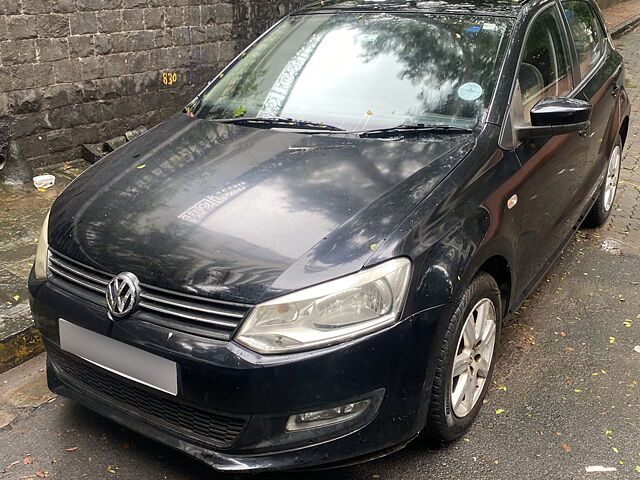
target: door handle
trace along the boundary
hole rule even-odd
[[[612,90],[611,92],[614,97],[617,97],[621,89],[621,85],[619,83],[615,82],[614,82],[612,86]]]

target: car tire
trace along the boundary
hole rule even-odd
[[[502,319],[500,291],[494,278],[489,274],[482,272],[476,275],[454,306],[455,310],[448,324],[437,356],[435,376],[428,409],[427,425],[423,433],[429,440],[440,443],[453,441],[458,438],[471,426],[481,407],[490,381],[497,355]],[[478,319],[483,319],[486,325],[479,328]],[[481,331],[480,339],[477,338],[477,328]]]
[[[604,224],[612,211],[620,173],[620,166],[622,155],[622,141],[620,136],[618,135],[609,156],[606,176],[599,190],[598,198],[585,218],[582,226],[589,227],[597,227]]]

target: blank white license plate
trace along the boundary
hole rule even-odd
[[[80,357],[102,368],[137,382],[173,395],[177,395],[177,366],[175,362],[166,359],[115,340],[78,326],[63,319],[59,319],[60,346],[64,350]]]

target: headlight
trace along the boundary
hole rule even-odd
[[[243,323],[234,340],[257,352],[275,354],[321,347],[347,340],[371,332],[396,321],[403,305],[410,277],[410,261],[405,258],[396,258],[360,272],[276,298],[256,306]]]
[[[37,280],[47,280],[48,264],[48,232],[49,212],[44,221],[38,241],[34,266],[34,273]]]

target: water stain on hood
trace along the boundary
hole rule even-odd
[[[135,273],[143,283],[190,293],[235,301],[255,302],[267,295],[274,283],[279,285],[269,296],[313,282],[318,270],[327,275],[346,269],[359,270],[370,253],[371,237],[384,237],[451,168],[451,155],[443,155],[465,143],[459,135],[440,142],[409,142],[351,138],[340,135],[312,135],[235,126],[178,115],[101,160],[70,185],[54,204],[50,224],[50,247],[89,266],[114,274],[125,270]],[[296,263],[295,279],[283,273]]]

